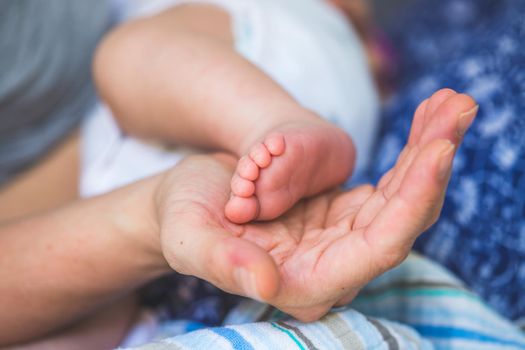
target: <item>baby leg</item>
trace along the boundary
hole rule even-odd
[[[260,219],[271,219],[280,215],[302,197],[312,195],[342,183],[349,175],[354,165],[355,153],[351,140],[344,132],[302,106],[282,87],[263,71],[236,52],[229,13],[215,6],[191,4],[172,8],[156,16],[124,25],[109,36],[99,50],[95,65],[95,73],[101,93],[112,109],[123,128],[128,132],[139,136],[202,147],[229,151],[241,158],[239,169],[232,181],[233,198],[226,208],[226,217],[237,223]]]

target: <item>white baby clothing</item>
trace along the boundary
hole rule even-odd
[[[357,35],[342,13],[325,0],[115,0],[122,21],[156,14],[171,6],[193,3],[213,4],[222,7],[230,14],[234,33],[236,51],[275,80],[302,105],[344,129],[352,138],[357,150],[357,163],[355,175],[361,173],[369,160],[377,129],[379,102],[363,48]],[[83,161],[80,187],[82,196],[87,197],[103,193],[167,169],[189,153],[187,149],[168,150],[124,135],[113,120],[109,109],[101,103],[86,122],[82,130],[83,146]]]

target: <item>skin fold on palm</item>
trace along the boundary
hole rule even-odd
[[[228,155],[196,156],[183,161],[166,177],[156,196],[163,252],[170,266],[179,273],[194,275],[207,280],[226,291],[264,301],[303,321],[311,321],[320,318],[332,307],[350,302],[364,285],[377,276],[401,263],[407,256],[415,239],[437,220],[441,209],[455,151],[477,111],[475,102],[469,97],[450,90],[441,90],[420,105],[415,115],[409,139],[395,166],[385,174],[376,187],[369,185],[360,186],[346,192],[336,190],[303,200],[283,216],[270,222],[254,222],[243,225],[232,224],[224,216],[224,206],[229,198],[229,182],[237,160]]]

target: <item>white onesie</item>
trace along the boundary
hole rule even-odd
[[[366,167],[374,143],[378,121],[379,102],[362,46],[354,30],[342,13],[325,0],[116,0],[123,20],[152,15],[172,6],[188,3],[201,3],[214,4],[223,8],[231,15],[237,51],[271,77],[290,93],[301,105],[312,110],[345,130],[353,139],[357,149],[357,176]],[[123,135],[113,120],[108,108],[101,103],[83,126],[83,167],[80,187],[82,196],[87,197],[103,193],[167,169],[188,154],[188,150],[178,149],[169,151]]]

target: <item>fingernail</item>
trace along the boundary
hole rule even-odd
[[[448,177],[452,168],[452,164],[456,147],[452,142],[447,140],[444,143],[443,148],[440,155],[439,168],[439,180],[442,181],[446,180]]]
[[[477,105],[470,110],[461,114],[460,115],[458,121],[457,128],[457,132],[459,136],[463,136],[464,135],[471,125],[479,109],[479,105]]]
[[[242,290],[246,296],[255,300],[260,301],[262,300],[258,291],[255,273],[251,272],[244,268],[236,268],[234,271],[234,278],[237,284]]]

